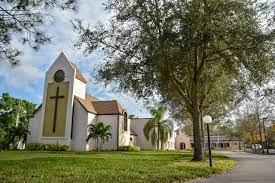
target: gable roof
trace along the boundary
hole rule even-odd
[[[73,62],[70,62],[76,71],[76,78],[84,83],[88,83],[87,82],[85,78],[80,71],[76,65],[77,64],[71,63]]]
[[[75,96],[75,99],[83,106],[86,111],[95,114],[103,115],[122,114],[123,112],[122,106],[115,100],[103,101],[101,101],[96,98],[89,95],[88,96],[87,94],[85,99]]]
[[[75,99],[83,106],[86,111],[94,114],[97,114],[97,112],[93,106],[91,102],[91,101],[84,99],[83,99],[79,97],[75,96]]]
[[[68,63],[72,66],[73,70],[74,68],[76,72],[76,78],[84,83],[88,83],[87,82],[85,78],[80,71],[76,65],[77,64],[75,64],[68,59],[63,52],[61,52],[55,61],[55,62],[60,61],[64,61]],[[54,65],[53,63],[52,66],[50,68]]]
[[[92,103],[94,107],[98,114],[122,114],[123,112],[121,105],[115,100],[111,100],[109,101],[92,101]]]

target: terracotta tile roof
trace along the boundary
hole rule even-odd
[[[81,81],[85,83],[87,83],[86,79],[85,78],[82,74],[78,68],[75,64],[71,62],[71,63],[75,69],[76,71],[76,78]]]
[[[87,111],[91,113],[98,114],[106,115],[107,114],[122,114],[123,112],[122,106],[115,100],[105,101],[101,101],[96,98],[89,95],[88,96],[87,94],[85,99],[75,96],[75,99],[80,102],[80,103],[86,110]]]
[[[83,99],[79,97],[75,96],[75,98],[78,102],[79,100],[79,102],[86,110],[87,111],[94,114],[97,114],[97,112],[93,106],[91,101],[89,100]]]
[[[115,100],[111,100],[109,101],[92,101],[92,103],[94,107],[98,114],[122,114],[123,112],[121,105]]]

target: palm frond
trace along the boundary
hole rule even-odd
[[[149,140],[150,138],[150,134],[151,134],[154,129],[155,131],[155,127],[156,123],[155,119],[150,119],[145,125],[143,129],[144,137],[145,135],[146,140]]]
[[[151,142],[154,147],[156,144],[157,139],[157,135],[156,130],[153,130],[151,133]]]

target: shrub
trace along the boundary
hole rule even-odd
[[[51,144],[35,143],[27,143],[26,148],[28,150],[39,150],[54,151],[67,151],[69,150],[69,146],[68,145],[60,144]]]
[[[138,146],[134,145],[130,146],[129,147],[129,151],[140,151],[142,149]]]
[[[131,146],[119,146],[118,149],[120,151],[129,151],[129,147]]]
[[[139,147],[135,145],[132,145],[128,146],[121,146],[117,149],[120,151],[140,151],[140,147]]]
[[[39,143],[27,143],[26,145],[26,149],[29,150],[46,150],[46,148],[45,144]]]

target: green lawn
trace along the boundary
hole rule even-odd
[[[230,170],[235,165],[235,161],[220,155],[215,155],[214,160],[214,168],[208,168],[208,162],[199,163],[191,162],[192,152],[153,152],[149,151],[133,152],[91,152],[87,153],[59,152],[46,152],[24,151],[5,151],[0,153],[0,182],[52,182],[50,183],[59,182],[100,182],[98,183],[107,182],[132,182],[178,182],[199,177],[205,177],[214,174]]]

